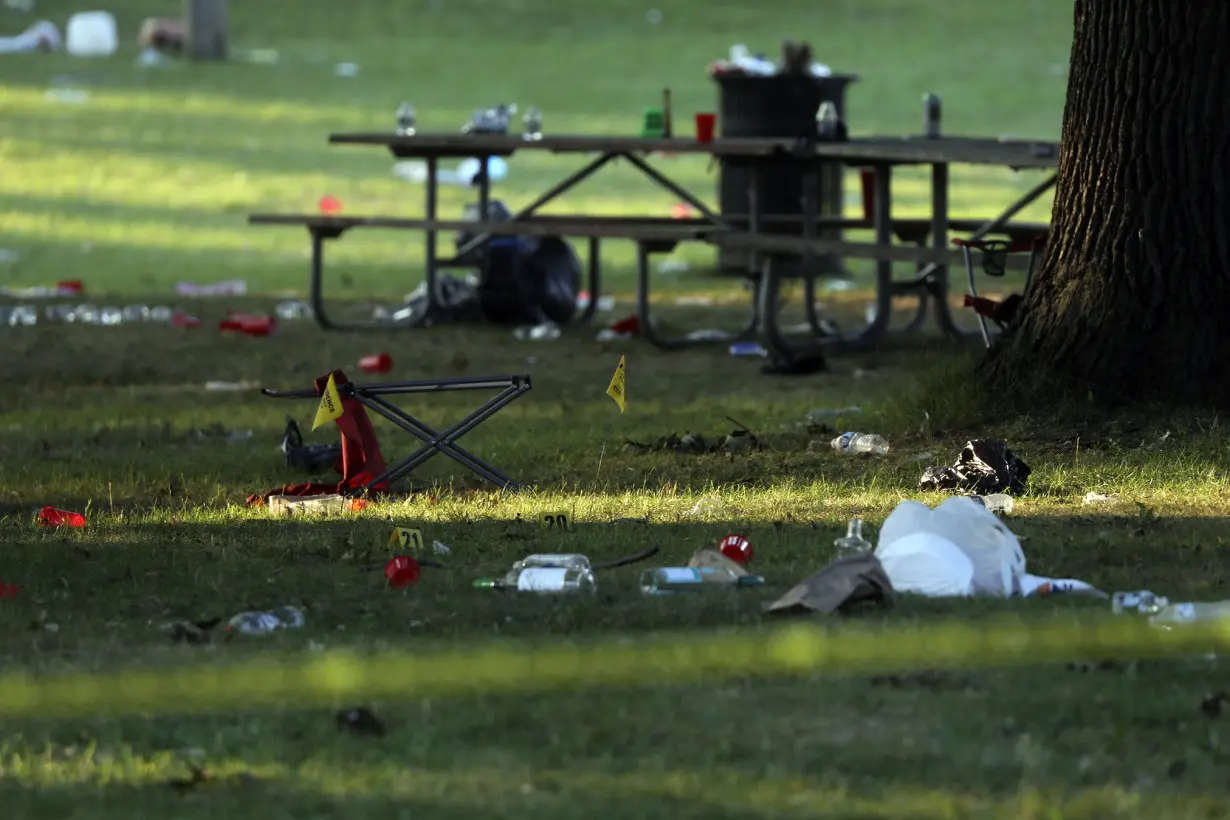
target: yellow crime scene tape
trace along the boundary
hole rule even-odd
[[[1081,623],[1074,619],[1037,624],[1002,620],[940,623],[885,631],[854,627],[829,630],[814,624],[796,624],[764,633],[691,635],[634,643],[624,638],[580,645],[536,646],[508,643],[466,650],[357,656],[341,652],[318,653],[302,659],[269,658],[227,665],[215,663],[187,668],[36,677],[15,673],[0,674],[0,716],[61,717],[175,714],[288,706],[297,708],[330,705],[342,700],[393,699],[523,693],[596,686],[682,684],[734,678],[813,674],[869,674],[920,669],[982,668],[1116,657],[1144,659],[1188,655],[1230,647],[1230,621],[1192,624],[1173,631],[1158,630],[1134,618],[1120,617]]]

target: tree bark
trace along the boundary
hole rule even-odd
[[[1066,391],[1108,402],[1157,400],[1230,407],[1230,0],[1077,0],[1058,177],[1048,247],[1014,328],[988,352],[987,370],[996,386],[1021,388],[1031,398],[1048,399]]]

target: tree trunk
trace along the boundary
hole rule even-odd
[[[988,373],[1000,387],[1015,385],[1033,398],[1046,399],[1066,391],[1108,402],[1156,400],[1230,407],[1230,0],[1077,0],[1059,170],[1048,247],[1014,328],[988,353]]]

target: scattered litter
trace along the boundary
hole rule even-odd
[[[660,438],[652,444],[637,442],[629,439],[625,440],[625,452],[634,453],[662,452],[667,451],[698,455],[722,452],[731,453],[741,452],[749,449],[759,450],[761,446],[757,437],[747,428],[733,430],[727,435],[712,439],[689,433],[679,436],[673,433]]]
[[[829,614],[846,611],[858,604],[866,602],[890,606],[894,603],[895,593],[893,585],[876,555],[869,551],[840,558],[792,588],[776,601],[764,607],[766,614],[804,614],[810,612]]]
[[[152,46],[143,49],[138,55],[134,62],[138,67],[154,67],[166,65],[171,62],[170,58]]]
[[[856,284],[853,280],[843,279],[830,279],[824,281],[820,287],[820,292],[842,292],[852,290],[856,288]]]
[[[41,51],[54,51],[59,49],[62,44],[62,39],[59,29],[49,21],[44,20],[35,23],[16,36],[0,37],[0,54],[13,53],[27,53]],[[21,11],[27,11],[33,6],[28,6]]]
[[[890,446],[887,440],[876,434],[871,434],[851,432],[846,432],[832,440],[831,445],[832,449],[845,454],[861,454],[866,453],[878,455],[887,455],[890,451]]]
[[[670,258],[668,258],[660,262],[657,268],[658,273],[663,274],[673,274],[685,272],[691,270],[690,265],[686,260]]]
[[[662,22],[663,18],[662,12],[657,9],[650,9],[646,14],[646,21],[651,25],[658,25]]]
[[[81,104],[90,100],[90,93],[82,88],[49,88],[44,95],[44,99],[49,102],[68,104]]]
[[[862,535],[863,521],[860,517],[853,517],[848,524],[846,535],[835,539],[834,544],[838,551],[838,556],[845,556],[864,553],[872,550],[873,544]]]
[[[751,575],[742,563],[729,557],[721,552],[716,550],[703,548],[696,551],[689,560],[687,566],[693,568],[702,568],[710,567],[728,571],[737,577]]]
[[[693,517],[719,512],[723,506],[721,501],[716,499],[699,499],[685,515]]]
[[[513,334],[516,339],[523,341],[552,341],[560,338],[562,332],[559,326],[553,322],[548,321],[535,325],[516,328]]]
[[[312,306],[307,302],[300,300],[291,300],[278,303],[275,307],[274,313],[279,319],[288,320],[311,318],[314,313]]]
[[[927,467],[920,480],[919,487],[923,491],[957,490],[982,494],[999,493],[1022,494],[1026,488],[1026,481],[1031,473],[1030,467],[1013,453],[1003,441],[990,439],[977,439],[967,442],[953,467]]]
[[[995,493],[984,496],[975,496],[973,497],[976,502],[980,503],[990,511],[994,513],[1011,514],[1014,508],[1015,502],[1011,496],[1001,493]]]
[[[433,540],[432,545],[432,550],[436,555],[447,556],[451,554],[451,548],[437,540]]]
[[[1171,431],[1167,430],[1153,442],[1148,445],[1148,449],[1156,449],[1162,446],[1167,442],[1171,435]]]
[[[797,43],[787,40],[782,45],[782,60],[780,65],[774,63],[763,54],[753,55],[746,45],[740,44],[732,45],[727,59],[716,61],[709,66],[709,73],[713,76],[740,76],[807,75],[818,77],[826,77],[832,74],[830,67],[813,60],[811,46],[804,42]]]
[[[38,512],[37,521],[41,526],[50,527],[66,526],[72,528],[82,528],[86,526],[86,519],[81,513],[58,509],[50,506],[46,506]]]
[[[1227,621],[1230,617],[1230,600],[1214,602],[1189,602],[1168,604],[1160,608],[1156,613],[1149,617],[1149,624],[1168,630],[1177,625],[1181,626],[1186,624],[1210,621]]]
[[[716,299],[710,296],[681,296],[674,299],[675,306],[688,307],[710,307],[716,305]]]
[[[1091,505],[1107,503],[1111,501],[1112,497],[1107,495],[1091,491],[1083,497],[1082,504],[1087,505]]]
[[[757,342],[738,342],[730,345],[729,350],[730,355],[734,357],[758,357],[763,358],[769,355],[767,349]]]
[[[591,563],[586,555],[573,553],[563,554],[545,553],[547,554],[532,554],[515,562],[512,566],[512,570],[518,572],[526,569],[543,568],[591,570]]]
[[[1018,539],[993,513],[966,496],[947,499],[934,510],[919,502],[908,500],[900,503],[883,523],[875,552],[897,592],[936,597],[983,595],[1009,597],[1019,591],[1019,579],[1024,574],[1026,561]]]
[[[0,582],[0,598],[15,598],[22,591],[22,587],[17,585]]]
[[[280,58],[279,52],[274,49],[246,49],[233,51],[232,56],[235,60],[256,64],[262,64],[269,65],[278,63]]]
[[[595,335],[595,340],[599,342],[610,342],[630,340],[634,338],[634,334],[630,333],[622,333],[614,331],[609,328],[604,328]]]
[[[734,334],[724,330],[708,328],[710,329],[699,329],[687,333],[685,338],[691,341],[710,341],[714,342],[723,341],[733,338]]]
[[[610,312],[614,310],[616,302],[614,296],[600,296],[596,308],[598,312]],[[578,311],[584,311],[589,305],[592,297],[588,291],[582,291],[578,293],[576,305]]]
[[[639,316],[635,314],[631,314],[621,319],[615,320],[611,322],[607,329],[613,333],[628,336],[639,334],[641,329]]]
[[[359,72],[359,65],[349,62],[342,62],[335,65],[334,71],[335,76],[346,78],[351,78],[357,76]]]
[[[169,324],[174,327],[190,328],[200,326],[201,320],[182,311],[175,311],[169,319]]]
[[[230,312],[227,317],[219,322],[219,331],[225,333],[235,333],[255,337],[266,337],[276,334],[278,327],[278,320],[272,315],[255,315],[236,312]]]
[[[1115,592],[1111,595],[1112,613],[1116,615],[1131,612],[1142,614],[1154,614],[1170,604],[1168,597],[1158,595],[1148,590],[1139,590],[1137,591],[1121,591]]]
[[[384,574],[389,586],[394,589],[401,589],[415,584],[420,580],[422,572],[420,565],[415,559],[409,556],[401,555],[393,558],[385,565]]]
[[[728,534],[719,543],[719,552],[725,557],[738,564],[746,564],[753,558],[753,550],[749,540],[745,536],[738,534]]]
[[[930,460],[934,458],[934,455],[930,452],[925,452],[909,458],[906,462],[912,463],[916,463]]]
[[[1074,579],[1051,579],[1024,573],[1020,578],[1021,596],[1026,597],[1048,597],[1054,595],[1081,595],[1106,599],[1110,596],[1086,582]]]
[[[223,381],[209,381],[204,384],[205,391],[218,392],[232,392],[255,389],[259,387],[258,382],[246,381],[231,382]]]
[[[17,12],[28,13],[32,11],[34,7],[34,0],[4,0],[4,6],[9,9]]]
[[[343,209],[343,203],[337,198],[331,195],[324,195],[318,202],[318,208],[320,212],[325,215],[332,215],[340,213]]]
[[[520,569],[514,568],[501,578],[482,578],[474,580],[473,587],[480,588],[550,594],[596,592],[596,580],[590,568],[577,565],[562,567],[552,567],[530,566]]]
[[[228,280],[215,283],[205,284],[200,284],[189,282],[181,282],[176,284],[176,291],[178,295],[190,297],[243,296],[247,293],[246,280]]]
[[[707,564],[702,566],[666,567],[645,570],[642,574],[640,582],[642,593],[646,595],[668,595],[716,588],[738,588],[761,585],[764,581],[763,577],[739,572],[726,565]]]
[[[385,373],[392,369],[393,365],[393,361],[391,357],[388,353],[382,352],[381,353],[365,356],[360,359],[358,363],[360,370],[371,373]]]
[[[339,731],[345,731],[357,736],[380,737],[386,735],[386,729],[383,723],[368,709],[362,707],[340,710],[335,717],[335,723]]]
[[[54,286],[34,286],[19,288],[0,287],[0,295],[14,298],[29,299],[59,298],[82,295],[84,291],[84,283],[79,280],[57,282]]]
[[[352,498],[338,494],[299,497],[282,495],[271,495],[268,500],[268,508],[277,515],[325,515],[351,511],[360,511],[369,504],[366,500]]]
[[[266,635],[281,629],[294,629],[303,627],[305,623],[304,614],[295,606],[283,606],[273,610],[260,612],[252,611],[239,613],[229,620],[225,631],[251,636]]]

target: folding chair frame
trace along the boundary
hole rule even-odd
[[[490,377],[457,378],[360,385],[349,383],[337,386],[342,399],[354,398],[367,408],[424,442],[423,446],[408,456],[389,466],[367,484],[351,492],[358,496],[383,482],[392,482],[410,472],[438,453],[443,453],[480,476],[505,489],[519,490],[522,485],[489,463],[468,452],[455,442],[477,427],[511,402],[531,389],[530,375],[507,375]],[[464,390],[500,390],[498,394],[459,421],[442,431],[436,431],[381,396],[458,391]],[[319,398],[319,393],[313,388],[299,390],[282,391],[263,389],[262,394],[271,398]]]
[[[997,273],[990,270],[988,260],[991,253],[1018,253],[1028,251],[1030,254],[1023,292],[1028,292],[1039,254],[1045,244],[1047,237],[1042,235],[1029,240],[1019,241],[1011,241],[976,239],[954,239],[953,244],[961,248],[968,278],[969,292],[972,297],[978,298],[972,252],[976,249],[983,252],[984,269],[989,275],[1002,276],[1004,272],[1002,267]],[[975,312],[985,347],[991,347],[991,339],[985,315]]]

